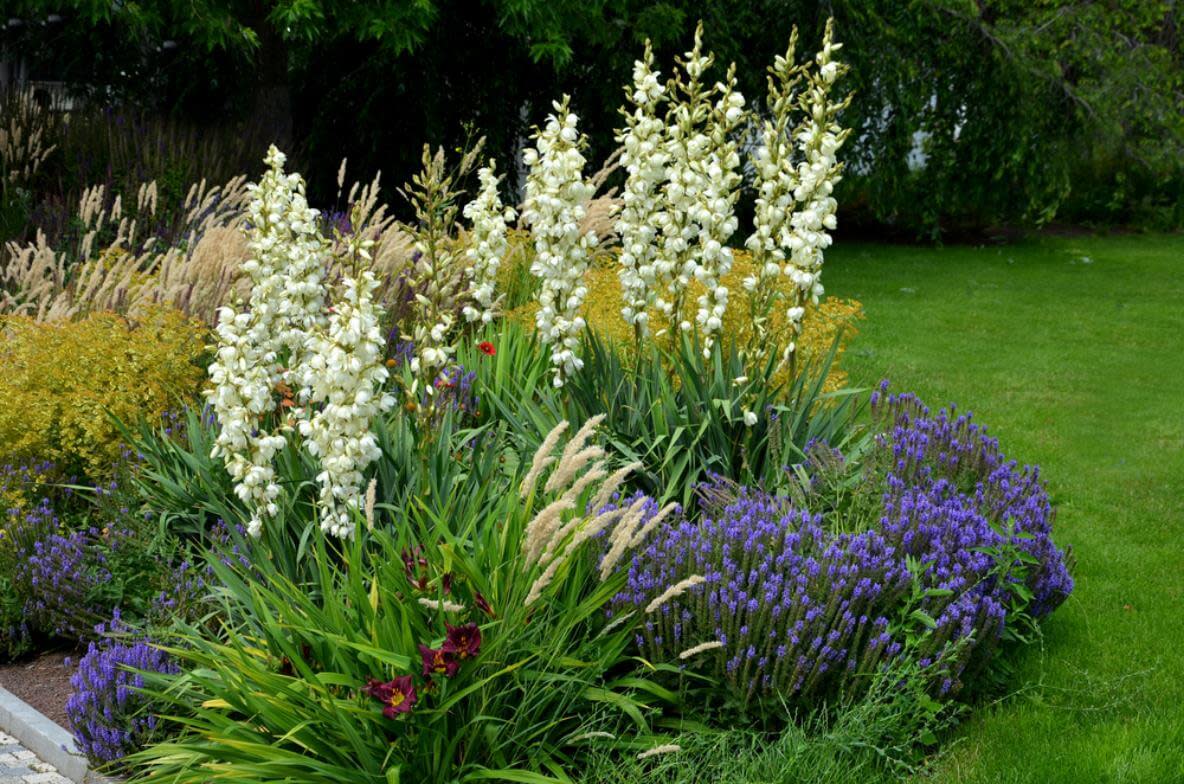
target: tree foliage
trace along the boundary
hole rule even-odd
[[[399,180],[414,167],[423,140],[457,145],[472,126],[489,136],[490,149],[507,163],[555,96],[568,92],[598,155],[610,147],[623,85],[646,39],[652,40],[658,64],[688,48],[694,26],[701,18],[718,63],[736,62],[743,93],[758,101],[764,97],[764,64],[783,49],[792,24],[799,26],[804,41],[819,40],[826,18],[834,15],[857,95],[843,121],[856,129],[849,144],[843,223],[887,226],[926,235],[1005,224],[1038,224],[1059,218],[1113,222],[1154,219],[1177,224],[1184,220],[1184,74],[1174,0],[913,0],[663,0],[654,3],[629,0],[217,0],[110,2],[106,0],[62,0],[54,5],[64,20],[56,26],[35,24],[47,13],[45,0],[17,0],[16,16],[32,20],[14,40],[25,51],[47,52],[69,76],[115,96],[203,116],[225,112],[276,112],[295,119],[291,129],[304,144],[314,185],[328,185],[343,154],[357,173],[380,168]]]

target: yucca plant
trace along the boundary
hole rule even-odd
[[[632,542],[638,523],[623,510],[599,511],[625,474],[609,471],[606,452],[588,441],[597,420],[591,420],[556,455],[565,423],[550,433],[531,464],[506,473],[477,505],[455,497],[442,504],[377,505],[353,540],[327,540],[315,525],[309,529],[310,579],[297,582],[261,554],[248,569],[213,558],[221,620],[218,632],[182,626],[166,649],[182,665],[182,674],[149,676],[149,691],[164,704],[181,735],[127,758],[137,782],[457,782],[487,780],[534,782],[572,781],[575,756],[587,718],[608,708],[629,718],[634,742],[648,743],[650,703],[675,696],[636,674],[627,656],[637,618],[628,614],[609,620],[604,608],[622,586],[623,572],[598,564],[599,534],[614,542],[618,526]]]
[[[455,412],[444,412],[428,438],[414,419],[397,410],[375,421],[374,428],[383,457],[373,470],[380,492],[377,501],[400,509],[419,503],[429,510],[442,511],[462,502],[474,507],[485,499],[495,475],[500,473],[509,441],[502,426],[468,427]],[[169,426],[143,422],[134,430],[124,425],[121,430],[140,459],[131,476],[144,508],[167,531],[191,539],[200,538],[220,521],[232,528],[245,527],[251,513],[233,492],[233,483],[220,460],[210,456],[217,422],[205,411],[185,408]],[[276,456],[276,471],[284,491],[278,515],[261,533],[268,559],[286,564],[284,573],[296,578],[306,555],[309,531],[316,524],[316,464],[296,440]]]
[[[490,390],[493,404],[514,433],[544,432],[554,422],[566,418],[577,420],[604,413],[608,442],[614,451],[644,466],[634,479],[641,488],[663,500],[674,499],[688,505],[698,483],[714,473],[742,483],[777,488],[788,478],[785,469],[803,459],[810,442],[823,442],[855,455],[867,439],[855,424],[864,398],[857,388],[826,392],[823,387],[839,341],[819,362],[799,368],[791,383],[778,382],[775,358],[755,368],[746,363],[733,345],[718,344],[705,359],[700,345],[689,336],[683,336],[676,350],[666,353],[651,345],[629,353],[589,332],[582,353],[586,366],[559,392],[537,383],[533,375],[517,385],[512,378]]]

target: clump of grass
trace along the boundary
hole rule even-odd
[[[589,782],[612,781],[621,784],[691,784],[697,782],[725,782],[732,784],[872,784],[897,781],[922,770],[927,763],[926,751],[934,746],[938,734],[955,722],[962,708],[937,702],[927,696],[921,671],[916,665],[898,664],[881,672],[870,691],[857,701],[830,705],[804,716],[788,716],[783,727],[773,732],[741,727],[710,731],[696,730],[661,739],[661,743],[678,749],[646,757],[644,748],[628,754],[601,745],[590,753],[584,780]]]

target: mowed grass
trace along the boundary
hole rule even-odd
[[[922,780],[965,783],[1184,782],[1184,236],[1124,236],[1042,239],[1012,246],[926,248],[838,243],[829,255],[825,276],[828,294],[859,298],[868,317],[845,360],[854,383],[870,385],[887,376],[896,390],[915,390],[934,408],[953,402],[990,427],[1012,459],[1040,465],[1057,505],[1056,541],[1072,547],[1076,560],[1076,592],[1046,623],[1043,643],[1015,655],[1014,692],[975,709]]]

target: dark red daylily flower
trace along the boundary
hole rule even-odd
[[[478,344],[478,349],[483,353],[489,356],[492,356],[496,354],[496,348],[490,341],[484,341]]]
[[[398,676],[389,682],[382,682],[371,678],[363,691],[383,704],[383,715],[390,720],[398,715],[410,712],[417,700],[416,692],[412,682],[412,675]]]
[[[443,576],[441,585],[443,593],[446,595],[450,595],[452,587],[453,577],[451,572],[446,572]]]
[[[486,598],[479,592],[475,592],[474,598],[476,606],[490,617],[492,618],[496,617],[492,607]]]
[[[453,677],[459,669],[459,664],[453,652],[449,651],[444,648],[433,649],[421,643],[418,647],[422,657],[423,667],[423,676],[430,677],[433,673],[442,674],[448,677]]]
[[[463,659],[476,656],[479,652],[482,640],[480,631],[476,623],[469,623],[456,627],[446,624],[447,635],[442,649]]]

